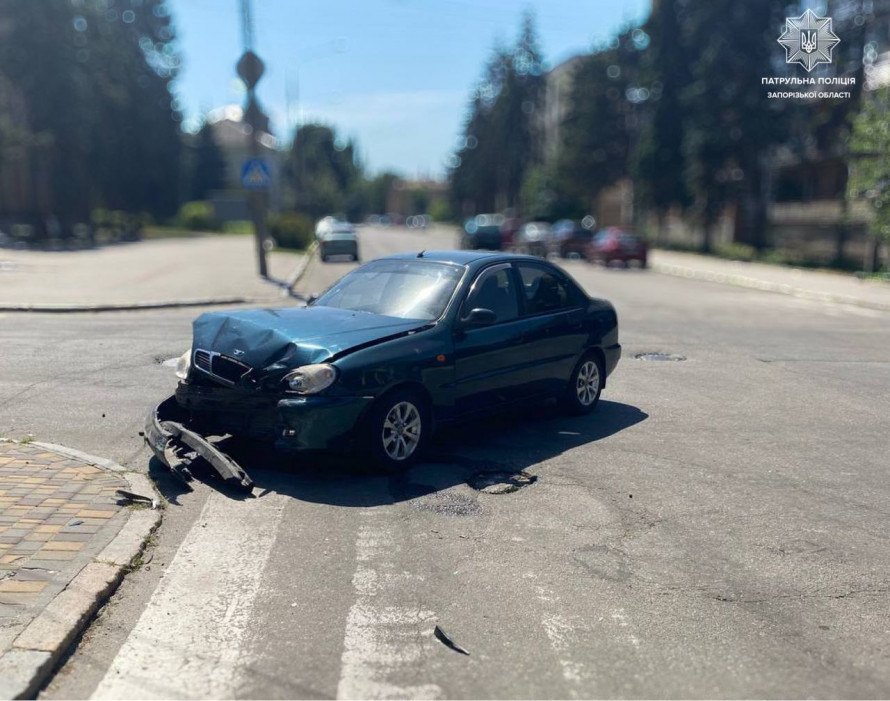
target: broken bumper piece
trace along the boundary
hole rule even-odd
[[[227,485],[240,490],[249,491],[253,488],[253,482],[240,465],[205,438],[185,425],[185,414],[177,403],[174,397],[169,397],[155,408],[146,418],[145,439],[158,460],[170,469],[173,474],[186,483],[193,481],[192,463],[200,458],[210,465]]]

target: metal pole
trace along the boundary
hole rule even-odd
[[[251,190],[249,194],[249,205],[254,227],[256,252],[258,265],[258,272],[261,277],[268,277],[265,243],[267,238],[266,221],[266,211],[267,207],[265,190]],[[250,146],[251,158],[256,159],[261,155],[261,146],[259,138],[259,130],[256,118],[259,113],[255,93],[255,85],[248,83],[247,98],[247,105],[245,111],[245,121],[250,128]],[[252,50],[254,41],[252,11],[251,0],[241,0],[243,37],[245,52]]]

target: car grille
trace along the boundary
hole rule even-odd
[[[209,352],[202,350],[197,350],[194,355],[194,363],[196,367],[208,373],[211,373],[211,357]]]
[[[199,349],[195,351],[194,360],[195,367],[217,379],[227,384],[234,385],[251,370],[250,366],[218,353]]]

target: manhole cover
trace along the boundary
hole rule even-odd
[[[639,353],[634,356],[636,359],[650,361],[685,361],[686,357],[681,355],[661,352],[650,352],[648,353]]]
[[[531,475],[523,471],[518,472],[487,472],[479,473],[469,478],[467,482],[473,489],[490,494],[501,494],[512,493],[537,481],[537,476]]]

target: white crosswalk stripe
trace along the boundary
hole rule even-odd
[[[214,491],[209,497],[200,516],[186,537],[149,603],[93,695],[94,699],[234,698],[239,688],[243,662],[241,646],[251,619],[253,605],[261,588],[263,572],[271,551],[288,497],[270,493],[261,498],[236,502]]]

